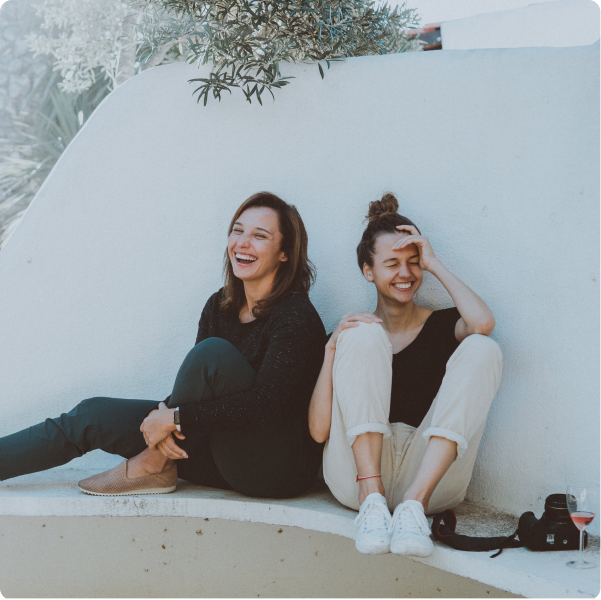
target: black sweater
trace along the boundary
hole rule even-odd
[[[274,306],[269,315],[257,319],[249,323],[241,323],[236,316],[227,316],[219,310],[220,290],[209,298],[203,310],[199,324],[196,344],[209,337],[217,337],[230,341],[258,374],[253,387],[247,391],[223,397],[213,401],[180,406],[182,431],[203,433],[251,428],[278,419],[307,419],[308,405],[324,359],[325,332],[321,319],[307,296],[303,294],[290,294]]]

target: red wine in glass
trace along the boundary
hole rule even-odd
[[[576,511],[570,515],[572,520],[578,529],[583,531],[594,519],[594,513],[582,511]]]
[[[566,500],[571,519],[580,531],[580,546],[578,559],[567,562],[566,565],[572,568],[585,569],[597,567],[596,563],[589,562],[584,560],[583,543],[583,533],[586,528],[594,519],[599,499],[599,486],[595,484],[568,485],[566,496]]]

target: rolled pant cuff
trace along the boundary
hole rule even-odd
[[[457,443],[457,458],[461,458],[467,449],[468,447],[468,443],[463,436],[449,429],[438,427],[429,427],[423,432],[422,437],[428,441],[432,436],[441,437]]]
[[[351,447],[358,436],[368,432],[384,433],[384,437],[390,437],[392,434],[390,427],[388,425],[380,423],[366,423],[364,424],[358,425],[346,431],[346,437],[348,442]]]

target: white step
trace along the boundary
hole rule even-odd
[[[250,499],[234,492],[202,487],[180,480],[176,493],[153,496],[100,497],[83,494],[76,486],[76,482],[91,475],[96,471],[61,468],[43,473],[24,476],[0,483],[0,516],[68,516],[81,517],[100,516],[123,517],[134,516],[203,517],[297,527],[352,538],[355,512],[340,505],[322,485],[299,498],[284,500]],[[533,552],[526,549],[507,549],[498,557],[490,559],[491,552],[460,552],[436,542],[433,555],[427,559],[415,558],[418,562],[516,594],[528,597],[596,597],[599,592],[599,568],[575,571],[564,564],[575,556],[575,551]],[[512,534],[517,526],[517,517],[464,502],[455,511],[458,518],[457,532],[471,535],[496,536]],[[599,565],[599,539],[592,537],[585,554]]]

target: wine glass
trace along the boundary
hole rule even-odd
[[[593,568],[598,566],[594,563],[584,560],[583,555],[583,533],[587,526],[593,521],[597,507],[599,495],[599,486],[591,484],[581,484],[567,486],[566,500],[571,519],[580,531],[580,542],[578,559],[567,562],[566,565],[572,568],[582,569]]]

